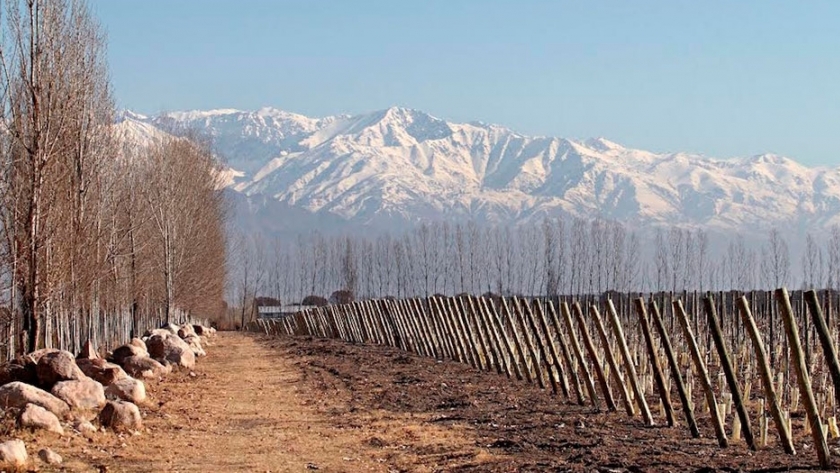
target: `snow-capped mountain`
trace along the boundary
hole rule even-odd
[[[312,118],[271,108],[254,111],[223,110],[174,112],[150,118],[126,112],[120,118],[121,125],[153,137],[155,132],[191,129],[212,137],[215,151],[227,161],[230,188],[255,216],[273,221],[255,223],[279,228],[293,214],[289,226],[335,224],[388,226],[430,219],[472,219],[482,222],[522,222],[557,215],[612,218],[636,227],[654,225],[704,226],[725,233],[733,231],[761,232],[772,225],[799,232],[840,223],[840,168],[807,168],[787,158],[769,154],[748,158],[721,160],[688,153],[655,153],[627,148],[602,138],[583,141],[551,137],[528,137],[503,127],[478,123],[451,123],[417,110],[394,108],[361,115]]]

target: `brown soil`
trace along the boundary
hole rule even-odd
[[[644,427],[640,419],[629,419],[620,412],[602,413],[566,403],[562,398],[497,374],[480,372],[463,365],[412,356],[387,347],[351,345],[340,341],[305,338],[268,339],[254,334],[220,333],[196,369],[197,377],[177,373],[148,386],[154,403],[144,408],[146,431],[140,435],[119,436],[102,432],[89,441],[77,435],[59,437],[22,435],[31,454],[46,445],[65,457],[65,471],[207,471],[441,472],[592,471],[785,471],[791,469],[816,469],[817,460],[807,437],[797,437],[798,456],[786,456],[777,445],[751,453],[742,442],[720,450],[713,438],[692,440],[684,427]],[[700,423],[707,438],[712,436],[710,425]]]

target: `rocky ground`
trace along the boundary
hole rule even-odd
[[[797,437],[798,456],[786,456],[776,445],[751,453],[741,441],[724,450],[717,447],[709,424],[700,424],[707,438],[692,441],[684,427],[644,427],[640,419],[628,419],[621,413],[599,413],[566,403],[558,397],[496,374],[479,372],[459,364],[415,357],[387,347],[357,346],[332,340],[266,338],[255,334],[219,333],[193,372],[182,370],[146,383],[149,403],[141,405],[142,428],[118,434],[105,428],[84,436],[68,428],[63,435],[40,431],[33,432],[8,425],[5,434],[24,440],[31,456],[46,446],[65,459],[59,467],[31,458],[28,468],[43,471],[149,471],[370,472],[664,471],[779,471],[816,469],[817,460],[806,436]]]
[[[55,349],[43,349],[19,357],[0,366],[0,471],[72,470],[91,471],[108,470],[107,465],[90,462],[92,449],[107,452],[107,447],[115,442],[121,447],[128,447],[124,439],[141,436],[148,431],[143,422],[144,414],[154,409],[156,400],[147,395],[147,383],[160,384],[170,376],[175,380],[195,377],[196,358],[206,356],[205,348],[216,330],[186,324],[181,326],[171,325],[151,331],[108,353],[100,353],[89,340],[77,354]],[[118,453],[110,452],[112,457],[119,458]]]

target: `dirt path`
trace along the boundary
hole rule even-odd
[[[297,472],[317,469],[323,471],[387,471],[387,467],[364,453],[367,449],[357,435],[335,425],[314,406],[301,383],[301,372],[282,351],[273,349],[254,335],[228,332],[219,334],[208,349],[209,357],[200,359],[196,377],[174,376],[150,387],[152,398],[165,403],[147,417],[146,424],[151,434],[124,439],[128,444],[112,458],[102,457],[101,462],[113,471],[194,471],[198,472],[225,471]]]

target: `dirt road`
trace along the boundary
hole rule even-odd
[[[700,420],[707,438],[692,440],[682,426],[645,428],[640,420],[569,404],[560,397],[494,373],[479,372],[463,365],[411,356],[387,347],[352,345],[332,340],[300,339],[268,339],[254,334],[220,333],[208,349],[209,356],[200,360],[194,377],[176,373],[148,387],[155,404],[145,407],[147,433],[122,437],[100,432],[90,443],[76,435],[66,439],[64,448],[48,444],[66,458],[68,471],[263,472],[375,472],[656,471],[764,471],[768,468],[812,468],[817,463],[804,435],[799,441],[800,456],[790,458],[774,445],[753,454],[741,443],[724,450],[717,448],[707,421]]]
[[[249,334],[226,332],[218,335],[207,349],[209,356],[200,360],[196,369],[197,377],[172,376],[157,384],[150,385],[151,397],[164,405],[153,407],[145,423],[150,433],[123,439],[126,446],[114,445],[113,455],[93,459],[92,463],[107,466],[109,471],[243,472],[357,471],[387,472],[387,467],[370,455],[357,432],[337,426],[319,410],[303,385],[301,371],[282,350],[272,349],[267,342]]]

